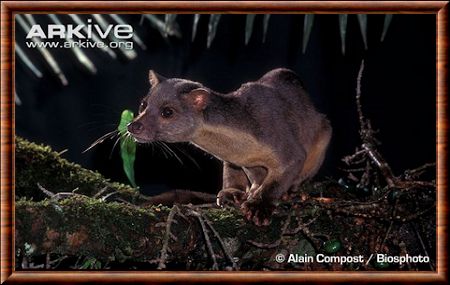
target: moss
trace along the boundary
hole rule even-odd
[[[109,181],[97,172],[86,169],[77,164],[68,161],[62,158],[48,146],[40,145],[30,142],[20,137],[16,137],[15,144],[15,152],[16,182],[15,193],[17,197],[28,197],[37,200],[41,200],[45,198],[44,194],[37,190],[37,183],[39,183],[47,189],[53,192],[70,192],[77,188],[77,193],[84,194],[88,196],[92,196],[105,186],[111,189],[108,191],[118,191],[122,197],[131,200],[135,199],[138,195],[138,191],[126,185]]]
[[[224,209],[210,209],[204,213],[214,225],[214,227],[223,238],[238,238],[242,244],[249,240],[264,243],[270,243],[275,241],[280,237],[283,219],[273,219],[271,225],[266,227],[259,227],[246,221],[239,210],[234,208],[226,208]]]
[[[112,259],[135,258],[139,256],[153,256],[157,255],[159,247],[146,247],[144,239],[151,240],[161,235],[161,229],[154,227],[154,224],[165,220],[165,213],[159,213],[149,209],[144,209],[118,203],[106,203],[100,200],[79,196],[75,196],[56,203],[49,200],[43,200],[38,202],[22,199],[16,202],[16,221],[17,219],[16,236],[20,237],[16,242],[16,247],[21,248],[27,243],[33,244],[36,248],[36,254],[47,252],[51,249],[51,253],[70,254],[75,254],[79,256],[94,256],[99,259],[108,260]],[[116,252],[119,256],[113,256]]]

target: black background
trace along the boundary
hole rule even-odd
[[[436,56],[435,15],[395,15],[384,42],[380,42],[384,15],[368,15],[368,50],[365,51],[356,15],[349,15],[345,55],[341,54],[338,20],[338,15],[316,15],[306,54],[302,54],[303,15],[271,15],[266,43],[262,43],[262,15],[256,17],[253,35],[248,45],[244,45],[245,15],[223,15],[219,24],[216,37],[210,49],[206,49],[208,15],[203,15],[199,23],[197,37],[191,42],[192,15],[179,15],[177,19],[183,34],[183,39],[170,38],[166,40],[146,22],[139,26],[140,15],[123,15],[149,47],[145,51],[134,45],[139,57],[131,61],[121,59],[113,60],[99,51],[85,50],[100,71],[93,76],[84,71],[69,50],[52,50],[69,81],[69,86],[63,87],[51,72],[37,50],[25,49],[25,33],[17,26],[16,41],[45,74],[44,79],[36,79],[20,60],[16,60],[16,91],[23,103],[15,108],[16,134],[36,142],[48,144],[58,151],[68,149],[64,157],[87,168],[96,170],[113,180],[128,183],[122,169],[118,148],[110,155],[114,141],[107,141],[87,153],[81,154],[94,140],[117,126],[121,111],[128,108],[136,112],[140,99],[149,91],[148,70],[153,69],[168,77],[181,77],[201,82],[205,85],[220,92],[226,92],[238,88],[242,83],[256,79],[274,67],[288,67],[300,75],[318,109],[328,115],[333,127],[333,138],[323,167],[319,175],[339,177],[342,156],[353,152],[359,143],[357,118],[354,99],[357,74],[361,60],[365,59],[366,66],[363,78],[362,97],[364,112],[371,120],[374,127],[380,131],[378,136],[382,143],[381,150],[396,173],[436,159],[435,95],[436,87],[435,60]],[[167,158],[159,149],[148,146],[138,146],[135,170],[137,182],[145,192],[151,194],[175,188],[217,192],[221,182],[221,165],[217,160],[187,144],[179,144],[173,148],[184,164],[180,164],[175,158]],[[35,18],[41,23],[48,23],[46,16],[40,15]],[[197,165],[177,148],[189,154],[196,161]],[[65,22],[69,22],[68,16],[60,16]]]

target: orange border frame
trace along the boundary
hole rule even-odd
[[[3,1],[1,5],[1,278],[0,282],[16,283],[27,282],[139,282],[222,282],[226,281],[245,282],[309,282],[353,281],[380,282],[392,281],[415,282],[443,282],[447,281],[447,195],[447,137],[448,119],[447,108],[448,84],[447,80],[448,48],[448,1],[310,1],[306,2],[294,1],[172,1],[57,1]],[[437,57],[436,61],[437,83],[436,125],[437,135],[437,236],[438,264],[436,272],[348,272],[343,273],[329,272],[135,272],[128,271],[120,272],[56,272],[30,271],[14,272],[14,265],[14,162],[13,158],[14,148],[14,102],[13,93],[14,87],[13,18],[15,13],[48,13],[60,13],[74,12],[79,13],[203,13],[315,13],[319,14],[342,13],[421,13],[436,14]]]

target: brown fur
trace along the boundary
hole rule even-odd
[[[229,202],[239,205],[248,219],[253,221],[258,225],[267,225],[277,202],[287,191],[315,175],[322,164],[331,136],[331,127],[325,116],[316,111],[296,74],[288,69],[274,69],[256,81],[244,84],[236,91],[226,94],[217,93],[199,83],[181,79],[166,79],[153,72],[149,75],[153,85],[149,95],[143,100],[145,107],[129,128],[130,133],[139,141],[146,142],[157,140],[172,142],[188,141],[218,158],[224,162],[223,189],[216,195],[219,206]],[[162,115],[168,107],[172,110],[169,118]]]

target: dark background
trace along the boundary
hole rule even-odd
[[[302,54],[303,15],[271,15],[266,43],[262,43],[262,15],[257,16],[252,37],[248,45],[244,45],[245,15],[223,15],[218,27],[216,37],[210,49],[206,49],[208,15],[201,16],[195,41],[191,43],[192,15],[179,15],[177,19],[183,34],[183,39],[170,38],[166,40],[146,22],[139,26],[140,15],[123,15],[149,47],[145,52],[135,45],[138,57],[130,62],[123,59],[113,60],[101,51],[85,50],[98,68],[98,74],[90,75],[81,68],[69,50],[52,50],[69,81],[69,86],[63,87],[47,67],[37,50],[27,50],[24,45],[25,33],[17,26],[16,41],[45,74],[44,79],[36,79],[20,60],[16,60],[16,91],[23,103],[15,108],[16,134],[33,141],[50,145],[57,151],[68,149],[64,157],[85,167],[98,171],[110,179],[127,183],[117,146],[110,156],[114,141],[109,140],[86,153],[82,153],[94,140],[117,126],[121,111],[128,108],[136,112],[140,99],[149,91],[148,70],[153,69],[168,77],[182,77],[201,82],[205,85],[220,92],[226,92],[238,88],[242,83],[256,79],[275,67],[288,67],[300,75],[318,109],[328,115],[333,127],[333,138],[323,167],[319,175],[339,177],[340,159],[345,155],[352,153],[359,144],[358,123],[354,99],[357,74],[361,60],[365,59],[366,66],[362,84],[362,101],[365,114],[370,118],[374,127],[380,131],[378,136],[382,143],[381,150],[396,173],[436,160],[435,105],[436,84],[435,65],[436,52],[435,15],[395,15],[384,42],[380,42],[384,15],[368,15],[368,50],[365,51],[356,15],[349,15],[345,56],[341,52],[338,21],[338,15],[316,15],[306,53]],[[183,164],[173,158],[167,158],[159,149],[148,146],[138,146],[135,169],[137,182],[146,193],[151,194],[175,188],[217,192],[221,183],[221,165],[217,160],[187,144],[179,144],[173,147]],[[41,23],[47,23],[47,17],[40,15],[35,17]],[[184,152],[195,160],[195,164]]]

